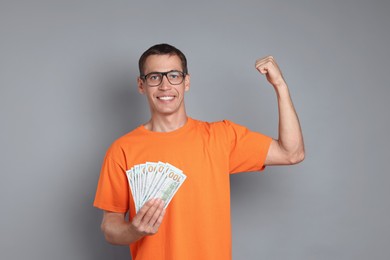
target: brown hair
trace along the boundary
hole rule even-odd
[[[188,73],[187,62],[185,55],[178,49],[175,47],[171,45],[164,43],[162,44],[158,44],[151,47],[142,54],[139,60],[139,68],[140,76],[143,76],[144,70],[144,65],[147,58],[151,55],[176,55],[180,58],[183,71],[184,75]]]

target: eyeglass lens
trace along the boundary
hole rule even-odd
[[[145,76],[145,79],[148,85],[153,86],[157,86],[161,84],[164,75],[166,76],[170,84],[175,85],[182,83],[184,78],[184,74],[182,72],[178,71],[169,71],[171,72],[160,73],[154,72],[150,73]]]

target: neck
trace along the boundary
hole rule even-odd
[[[184,126],[186,123],[188,119],[187,115],[185,113],[182,115],[152,115],[152,117],[149,122],[147,122],[144,126],[147,130],[157,132],[169,132],[174,131]]]

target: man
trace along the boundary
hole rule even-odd
[[[131,254],[134,260],[151,259],[178,259],[182,260],[199,259],[225,260],[231,258],[230,200],[229,181],[229,174],[233,173],[263,170],[266,165],[283,165],[299,163],[304,157],[304,148],[303,139],[297,115],[293,106],[286,83],[274,59],[270,56],[256,62],[256,67],[260,73],[265,75],[277,94],[279,110],[279,136],[276,140],[226,120],[219,122],[208,123],[189,118],[185,109],[184,96],[190,87],[190,77],[185,56],[181,51],[167,44],[161,44],[150,47],[139,59],[140,76],[138,80],[138,91],[147,97],[151,113],[150,120],[114,142],[106,154],[99,181],[94,205],[104,211],[102,230],[108,242],[120,245],[130,245]],[[182,170],[187,178],[165,210],[164,201],[160,199],[150,199],[136,214],[133,198],[129,188],[126,173],[132,166],[148,162],[167,162]],[[129,211],[129,221],[125,216]]]

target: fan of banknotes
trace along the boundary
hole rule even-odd
[[[136,165],[126,172],[130,188],[135,204],[136,212],[138,212],[145,202],[153,198],[161,198],[165,203],[165,209],[173,197],[186,178],[186,175],[178,168],[168,163],[160,162],[147,162],[145,163]]]

